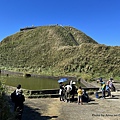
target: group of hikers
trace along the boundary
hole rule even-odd
[[[69,83],[64,85],[63,82],[59,83],[60,85],[59,93],[60,97],[60,101],[73,102],[75,101],[75,98],[74,97],[76,93],[78,95],[77,99],[77,103],[82,105],[84,100],[84,102],[89,102],[90,100],[90,99],[87,93],[86,94],[86,90],[81,88],[81,85],[78,89],[75,82],[72,82],[72,79]],[[112,97],[112,96],[111,92],[114,91],[116,91],[116,89],[113,83],[113,78],[111,78],[107,81],[105,81],[107,82],[103,81],[102,77],[98,79],[97,82],[98,84],[98,81],[101,85],[101,87],[99,91],[96,91],[96,98],[100,98],[99,94],[101,91],[102,95],[101,97],[103,98],[108,97]],[[106,94],[107,91],[107,96]]]
[[[84,102],[89,102],[90,99],[89,98],[88,93],[87,95],[85,88],[84,91],[81,87],[81,85],[78,89],[75,82],[72,82],[72,79],[69,83],[64,85],[62,82],[58,84],[60,84],[59,94],[60,96],[60,101],[69,102],[74,102],[75,100],[75,94],[77,93],[78,94],[77,103],[82,105],[84,100]]]
[[[81,86],[78,87],[80,88],[77,88],[76,83],[77,82],[73,82],[72,79],[69,83],[64,85],[63,82],[58,83],[60,84],[59,94],[60,96],[60,101],[69,102],[74,102],[76,100],[75,95],[76,94],[78,95],[77,100],[78,106],[79,104],[83,105],[83,102],[89,102],[90,100],[90,99],[87,93],[86,94],[86,90],[81,88]],[[14,104],[14,111],[18,113],[17,114],[16,118],[19,120],[21,120],[23,111],[23,107],[24,107],[23,103],[25,100],[25,98],[23,94],[23,89],[22,91],[20,83],[17,87],[17,88],[12,94],[11,92],[11,97],[12,101]],[[111,77],[107,82],[103,81],[102,77],[101,79],[100,77],[98,81],[97,79],[97,83],[99,82],[101,85],[102,98],[105,98],[106,97],[106,93],[107,91],[107,96],[108,96],[112,97],[111,92],[111,91],[115,91],[115,87],[113,83],[113,79]],[[99,98],[98,92],[99,93],[97,90],[96,94],[96,98]]]
[[[116,91],[116,89],[113,83],[113,78],[111,78],[107,81],[106,82],[102,80],[104,79],[100,78],[97,80],[97,83],[100,83],[101,85],[102,98],[108,97],[112,97],[112,96],[111,92],[114,91]],[[96,92],[96,98],[100,98],[99,97],[98,93],[100,92]],[[107,91],[107,96],[106,94]]]

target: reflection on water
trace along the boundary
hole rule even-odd
[[[33,90],[48,89],[52,89],[59,88],[59,84],[58,84],[57,80],[53,79],[40,78],[34,77],[29,77],[29,78],[17,76],[0,76],[0,80],[6,84],[7,85],[14,86],[15,87],[19,84],[23,85],[22,86],[22,88],[27,89]]]

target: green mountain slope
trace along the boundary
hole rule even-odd
[[[99,44],[94,40],[82,32],[72,27],[68,26],[63,27],[61,26],[43,26],[33,29],[29,30],[21,31],[13,35],[6,37],[0,44],[0,69],[4,69],[18,71],[49,75],[73,75],[78,76],[84,74],[88,74],[92,76],[99,76],[103,75],[114,76],[119,76],[120,70],[120,47],[114,47],[102,45]]]

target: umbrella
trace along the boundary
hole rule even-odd
[[[64,82],[68,80],[68,78],[62,78],[58,80],[58,83]]]

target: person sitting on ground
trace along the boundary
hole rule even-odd
[[[85,89],[83,91],[82,100],[85,102],[89,102],[90,100],[88,95]]]

